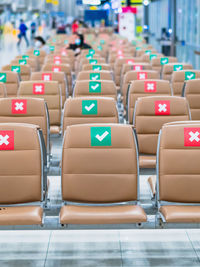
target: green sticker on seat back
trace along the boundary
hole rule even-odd
[[[103,40],[100,40],[100,44],[105,44],[105,40],[101,39]]]
[[[93,59],[93,55],[89,54],[87,54],[86,57],[88,59]]]
[[[34,53],[32,53],[36,56],[40,56],[40,51],[38,50],[34,50]]]
[[[97,81],[95,80],[100,80],[100,73],[90,73],[90,80]]]
[[[183,69],[183,65],[179,64],[177,64],[173,66],[173,70],[176,71],[184,70]]]
[[[68,40],[64,40],[64,44],[68,44],[69,41]]]
[[[140,51],[141,49],[141,47],[136,47],[136,51]]]
[[[146,55],[150,55],[151,54],[151,50],[146,50],[145,53]]]
[[[185,74],[185,80],[192,80],[196,78],[196,73],[191,71],[186,71]]]
[[[101,71],[102,70],[102,66],[100,65],[93,65],[92,68],[92,70],[97,71]]]
[[[98,60],[94,59],[90,59],[89,62],[89,64],[93,65],[98,63]]]
[[[82,115],[97,115],[98,111],[97,104],[97,100],[82,100]]]
[[[156,56],[158,55],[152,54],[149,56],[150,60],[151,60],[158,57]]]
[[[29,59],[29,55],[22,55],[22,59]]]
[[[19,61],[19,65],[26,65],[27,64],[27,60],[25,59],[20,59]]]
[[[110,146],[112,145],[111,140],[111,127],[92,127],[90,128],[91,134],[91,146]]]
[[[7,74],[5,73],[0,73],[0,82],[6,83],[7,81]]]
[[[89,93],[101,93],[101,82],[96,82],[93,81],[89,82]]]
[[[161,57],[163,58],[160,58],[160,64],[163,65],[170,63],[169,62],[169,58],[165,57]]]
[[[55,46],[50,46],[49,49],[50,47],[50,51],[54,51],[55,50]]]
[[[11,66],[11,71],[13,72],[20,73],[21,71],[21,67],[19,66]]]
[[[96,47],[98,48],[97,49],[100,51],[104,50],[103,49],[101,45],[100,45]]]
[[[90,55],[94,55],[95,54],[95,50],[93,49],[89,49],[89,53]]]

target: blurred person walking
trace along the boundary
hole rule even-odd
[[[17,45],[19,47],[21,43],[22,39],[23,37],[24,39],[28,48],[29,44],[29,43],[26,33],[28,29],[26,25],[23,20],[22,18],[20,21],[19,31],[21,32],[18,34],[18,40],[19,38]]]

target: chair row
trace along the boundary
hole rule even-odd
[[[68,127],[64,137],[62,155],[61,187],[63,204],[60,211],[59,220],[61,225],[126,224],[137,224],[141,226],[148,222],[148,217],[139,203],[140,198],[139,191],[139,173],[137,140],[135,133],[130,125],[108,124],[86,124],[84,125],[73,125]],[[44,140],[39,127],[31,124],[11,123],[0,123],[0,166],[1,170],[0,189],[0,225],[43,225],[47,194],[47,181]],[[163,228],[169,224],[200,224],[200,208],[199,179],[200,169],[198,160],[200,152],[200,123],[196,121],[165,123],[159,135],[157,163],[157,219]]]

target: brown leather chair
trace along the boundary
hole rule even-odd
[[[45,81],[57,81],[59,84],[61,88],[62,96],[62,107],[63,109],[64,105],[66,99],[68,95],[67,87],[67,83],[65,74],[62,72],[54,72],[48,71],[50,72],[35,72],[31,74],[31,76],[30,80],[35,81],[33,80],[40,81],[38,80]]]
[[[39,62],[41,67],[44,63],[44,61],[46,56],[46,52],[44,50],[40,49],[31,49],[27,51],[27,55],[34,56]]]
[[[16,59],[12,60],[10,64],[13,65],[22,65],[20,66],[26,65],[30,66],[32,72],[33,71],[39,71],[39,68],[37,60],[30,58],[31,59],[26,59],[18,58],[20,59]]]
[[[152,59],[154,58],[158,58],[163,57],[163,54],[158,53],[154,53],[152,54],[143,54],[141,58],[142,58],[142,62],[146,62],[150,64]]]
[[[77,69],[77,70],[81,71],[84,65],[88,64],[95,65],[105,64],[106,62],[104,58],[100,57],[94,57],[90,59],[84,58],[79,60],[81,61],[78,62]]]
[[[195,79],[197,80],[190,80],[186,81],[186,85],[183,91],[183,95],[188,101],[190,107],[191,115],[192,120],[200,120],[200,79]]]
[[[159,150],[158,159],[157,163],[159,167],[158,169],[157,190],[158,216],[159,221],[163,227],[164,226],[169,223],[179,223],[183,225],[183,223],[195,224],[200,223],[200,204],[199,183],[200,163],[199,165],[200,151],[200,144],[199,140],[200,134],[200,125],[199,121],[189,121],[187,122],[171,123],[163,125],[159,138],[158,148]]]
[[[139,62],[137,63],[129,64],[125,64],[122,66],[121,75],[121,79],[123,78],[125,74],[129,71],[139,71],[148,70],[152,70],[152,68],[150,64],[148,63]]]
[[[153,48],[149,49],[151,48],[143,48],[139,50],[136,50],[136,57],[142,57],[144,55],[156,54],[158,52]]]
[[[78,97],[95,96],[102,97],[100,96],[107,97],[111,97],[117,100],[117,90],[114,81],[104,80],[95,81],[83,80],[77,80],[77,81],[74,88],[74,97]]]
[[[120,86],[121,71],[124,64],[127,64],[132,65],[132,64],[140,62],[141,64],[141,58],[138,59],[134,57],[125,57],[123,58],[119,58],[115,60],[114,69],[114,73],[116,86]]]
[[[164,57],[160,57],[154,58],[152,59],[151,62],[152,69],[158,71],[160,73],[161,73],[162,67],[166,64],[170,63],[174,63],[178,62],[178,59],[176,57],[168,56],[170,57],[166,57],[162,56]]]
[[[126,110],[127,115],[127,119],[128,123],[132,124],[133,122],[133,117],[135,105],[136,102],[139,97],[143,97],[155,95],[172,95],[172,89],[171,89],[169,81],[159,80],[144,80],[146,81],[140,80],[135,80],[137,81],[133,81],[130,85],[127,104],[127,112]]]
[[[31,81],[27,82],[21,82],[20,85],[19,89],[18,96],[22,97],[26,97],[43,98],[46,102],[48,107],[50,122],[50,133],[55,134],[59,134],[61,130],[61,99],[62,98],[61,91],[59,85],[57,81],[43,82],[45,81]]]
[[[0,72],[0,82],[3,83],[4,83],[6,89],[7,95],[7,97],[13,97],[17,96],[18,89],[19,85],[19,77],[18,73],[17,73],[10,71],[2,71],[4,72]]]
[[[54,65],[66,64],[70,65],[73,71],[74,71],[74,66],[75,62],[74,58],[72,58],[70,57],[57,55],[51,54],[47,56],[45,60],[45,64],[56,64]]]
[[[194,69],[193,68],[193,66],[191,64],[187,63],[169,63],[165,65],[163,65],[163,66],[161,75],[162,79],[171,81],[171,79],[173,71],[188,70]]]
[[[16,65],[10,64],[8,65],[6,65],[2,67],[2,71],[10,71],[18,73],[19,75],[20,80],[25,81],[26,81],[30,80],[31,72],[31,67],[28,65],[18,65],[20,64]]]
[[[103,80],[111,80],[109,81],[113,80],[113,79],[112,75],[110,71],[105,71],[101,70],[103,71],[83,71],[79,72],[79,73],[76,80],[78,81],[85,80],[90,80],[94,81]]]
[[[122,81],[121,88],[121,92],[123,96],[123,103],[125,107],[127,99],[128,92],[128,88],[131,82],[137,80],[157,79],[159,79],[159,73],[155,71],[149,70],[145,70],[147,71],[129,71],[125,74],[123,79]]]
[[[0,123],[25,123],[37,125],[39,126],[43,133],[45,143],[47,151],[47,155],[49,159],[50,152],[49,131],[49,122],[47,106],[44,100],[43,99],[35,98],[29,98],[17,97],[15,98],[1,98],[0,101]]]
[[[75,204],[63,205],[60,212],[60,222],[62,225],[69,224],[113,224],[142,223],[147,221],[147,217],[143,209],[137,204],[132,204],[118,205],[115,203],[134,201],[138,201],[139,188],[136,140],[131,126],[127,125],[111,124],[85,124],[68,126],[66,131],[63,144],[62,165],[62,200],[81,203],[100,204],[94,206]]]
[[[184,85],[186,81],[194,79],[199,79],[200,77],[200,71],[198,70],[183,70],[179,71],[174,71],[172,74],[172,79],[171,81],[174,95],[181,96],[182,96],[183,90]]]
[[[102,70],[105,71],[103,70],[107,71],[111,71],[111,68],[109,64],[92,65],[90,64],[84,64],[82,68],[83,71],[93,71],[91,70],[96,71],[100,71]]]
[[[118,54],[117,52],[113,53],[109,53],[108,60],[108,62],[112,69],[114,70],[115,61],[118,59],[120,59],[124,57],[127,58],[131,58],[134,56],[132,55],[128,52],[122,51],[123,54],[119,55]]]
[[[157,141],[159,132],[161,128],[164,123],[177,121],[190,120],[190,116],[189,107],[188,103],[186,99],[182,97],[170,96],[150,96],[146,97],[138,98],[135,106],[133,123],[137,133],[139,148],[139,162],[140,168],[156,168],[156,161]]]
[[[43,143],[42,133],[38,126],[34,125],[17,123],[0,123],[0,167],[1,171],[0,188],[0,225],[4,226],[13,225],[43,225],[43,209],[41,204],[44,203],[45,197],[43,190],[46,183],[46,175],[43,170],[46,167],[41,164],[45,162],[45,146],[42,145]]]
[[[75,98],[70,98],[65,102],[63,118],[63,135],[67,126],[68,126],[76,124],[99,123],[118,123],[118,113],[116,105],[116,101],[112,98],[108,97],[73,97]]]
[[[7,96],[6,87],[4,83],[0,82],[0,98],[8,97]]]
[[[58,65],[50,64],[44,64],[42,68],[42,72],[47,72],[51,71],[56,72],[64,72],[66,76],[67,80],[68,91],[71,96],[72,92],[72,77],[71,68],[69,64],[62,64]]]

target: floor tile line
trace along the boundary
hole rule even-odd
[[[200,262],[200,259],[196,250],[193,244],[192,240],[191,240],[187,230],[186,229],[186,234],[189,240],[194,251],[199,262]]]
[[[123,257],[122,252],[121,239],[120,231],[118,231],[119,235],[119,245],[120,249],[121,261],[121,266],[123,267]]]
[[[47,249],[44,263],[44,267],[46,266],[46,263],[49,249],[52,235],[53,231],[51,231],[49,237]]]

